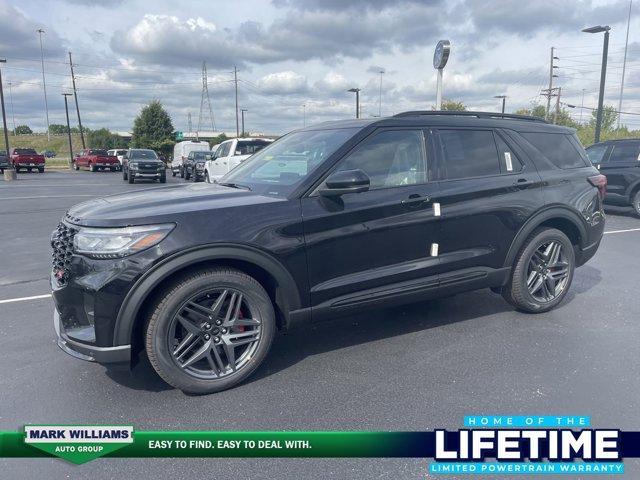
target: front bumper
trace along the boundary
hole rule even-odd
[[[57,337],[57,344],[64,352],[76,358],[88,361],[98,362],[102,364],[129,363],[131,360],[131,345],[122,345],[110,347],[100,347],[71,339],[64,329],[57,308],[54,311],[54,327]]]
[[[150,173],[148,172],[130,171],[130,174],[135,178],[152,178],[157,179],[162,177],[165,173],[164,171],[160,172]]]

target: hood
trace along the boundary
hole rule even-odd
[[[164,162],[160,159],[148,158],[136,158],[132,159],[129,159],[129,163],[162,163]]]
[[[285,201],[281,199],[259,195],[250,191],[210,184],[201,183],[197,184],[153,188],[129,193],[118,194],[87,201],[74,206],[66,213],[65,220],[76,225],[102,227],[115,227],[161,223],[178,222],[183,215],[198,214],[206,211]]]

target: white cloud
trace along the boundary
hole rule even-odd
[[[272,94],[280,94],[303,93],[308,89],[306,77],[290,70],[274,73],[272,73],[262,77],[258,82],[258,86],[263,93]]]

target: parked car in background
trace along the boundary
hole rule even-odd
[[[607,191],[604,202],[614,205],[625,206],[632,206],[636,214],[640,217],[640,139],[626,139],[622,140],[611,140],[595,144],[586,149],[589,160],[601,173],[607,177]]]
[[[80,168],[86,168],[92,172],[101,171],[107,169],[113,172],[121,169],[120,163],[116,157],[108,155],[107,150],[103,149],[84,149],[74,159],[73,166],[75,170],[80,170]]]
[[[9,158],[6,151],[2,150],[0,150],[0,174],[3,174],[5,169],[9,169],[11,168],[11,164]]]
[[[17,173],[24,169],[30,172],[34,169],[38,169],[38,172],[43,173],[45,168],[45,156],[38,154],[33,148],[12,148],[10,156],[10,161]]]
[[[220,178],[252,155],[271,143],[274,140],[259,138],[237,138],[220,143],[216,148],[213,158],[205,164],[205,179],[209,184]]]
[[[194,183],[205,179],[205,162],[212,159],[212,152],[208,151],[194,151],[190,152],[183,164],[184,174],[184,178],[187,180],[193,179]]]
[[[41,152],[41,156],[42,155],[46,158],[54,158],[56,157],[56,153],[53,151],[49,150],[45,150]]]
[[[122,167],[123,175],[123,179],[132,184],[138,179],[158,180],[161,183],[166,183],[166,164],[160,160],[155,151],[148,149],[129,149],[123,158],[123,163]]]
[[[52,235],[53,259],[51,282],[55,307],[54,320],[60,348],[74,356],[103,363],[130,363],[144,349],[155,371],[168,383],[187,392],[210,393],[227,389],[246,379],[265,359],[277,329],[490,287],[517,309],[535,314],[556,308],[569,293],[575,269],[590,260],[599,248],[605,225],[602,201],[607,180],[591,165],[573,130],[530,117],[477,112],[413,111],[387,118],[355,119],[324,123],[287,134],[227,174],[214,186],[189,185],[109,196],[107,201],[92,200],[71,208]],[[407,341],[406,348],[415,348],[416,342]]]
[[[174,147],[173,157],[171,163],[172,176],[180,175],[184,179],[184,174],[183,163],[187,158],[191,151],[210,151],[209,143],[205,141],[194,140],[190,140],[176,143]]]
[[[121,166],[122,164],[122,160],[124,155],[127,151],[127,149],[111,149],[106,152],[110,156],[116,157],[120,164]]]

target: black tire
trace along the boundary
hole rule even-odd
[[[159,180],[161,184],[162,183],[166,183],[166,174],[162,174]]]
[[[176,173],[173,169],[172,171],[171,174],[172,172],[172,177],[175,177],[176,175]]]
[[[155,370],[167,383],[185,392],[200,394],[213,393],[231,388],[246,379],[262,362],[270,349],[276,329],[275,314],[270,298],[264,289],[255,279],[240,271],[228,268],[215,268],[192,273],[178,280],[166,290],[161,299],[152,311],[145,330],[145,345],[149,360]],[[178,365],[170,350],[171,328],[174,317],[184,306],[187,301],[214,288],[229,289],[242,293],[243,297],[251,306],[252,318],[259,315],[260,325],[260,334],[253,352],[237,370],[232,371],[226,370],[219,378],[203,378],[187,371]]]
[[[42,168],[38,168],[38,172],[40,173],[44,173],[44,167],[40,167]]]
[[[92,172],[96,172],[96,168],[95,165],[91,164],[89,164],[89,171]]]
[[[18,166],[14,165],[14,170],[15,168],[16,173],[19,173],[20,172],[20,168]]]
[[[122,173],[123,180],[125,180],[125,182],[128,178],[127,172],[123,170]]]
[[[73,163],[73,169],[76,171],[80,170],[79,169],[79,167],[75,161]]]
[[[542,313],[551,310],[561,303],[571,286],[575,268],[575,253],[572,243],[566,235],[559,230],[551,228],[541,228],[534,231],[525,242],[514,262],[512,273],[508,283],[502,290],[502,294],[505,300],[521,311],[532,313]],[[539,249],[551,242],[555,242],[561,245],[561,250],[567,270],[567,276],[562,279],[564,283],[561,291],[551,297],[546,301],[542,301],[532,294],[527,284],[528,276],[534,272],[530,272],[532,258]],[[544,289],[548,288],[544,279]],[[546,269],[548,273],[552,269]]]
[[[31,167],[27,167],[27,172],[30,173],[32,172],[32,168]]]
[[[640,190],[636,192],[634,197],[632,201],[632,205],[636,214],[636,215],[640,217]]]
[[[191,175],[188,169],[185,169],[184,174],[184,179],[187,180],[187,181],[191,179]]]
[[[211,183],[210,178],[208,172],[209,171],[205,171],[205,182],[207,183]]]
[[[180,175],[181,178],[185,178],[185,175],[184,168],[180,167],[179,171]]]
[[[135,180],[134,176],[132,175],[128,175],[128,183],[130,184],[134,184]]]

